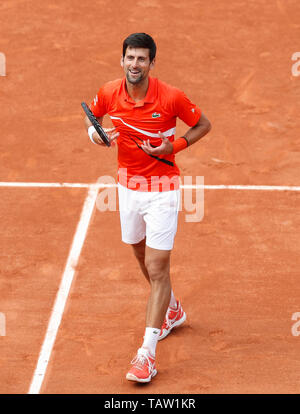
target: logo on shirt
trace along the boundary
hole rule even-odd
[[[157,118],[161,117],[161,114],[156,112],[152,114],[152,118]]]
[[[195,112],[195,108],[193,108],[190,110],[194,113]]]

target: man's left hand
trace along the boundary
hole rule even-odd
[[[153,148],[150,143],[150,140],[144,141],[141,147],[147,154],[154,155],[164,155],[171,154],[173,151],[173,145],[169,140],[168,138],[164,136],[161,132],[158,132],[159,136],[162,140],[162,142],[160,146]]]

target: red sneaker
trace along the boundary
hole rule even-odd
[[[157,370],[155,368],[155,358],[152,356],[147,348],[140,348],[135,358],[130,362],[133,366],[126,375],[126,379],[131,381],[135,381],[139,382],[144,383],[150,382],[153,377],[157,374]]]
[[[177,309],[176,309],[169,307],[164,321],[161,330],[159,337],[159,340],[164,339],[171,331],[174,327],[177,327],[181,325],[186,319],[186,315],[182,308],[182,307],[179,301],[177,301]]]

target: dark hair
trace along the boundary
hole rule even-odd
[[[156,54],[156,45],[152,37],[149,35],[145,33],[134,33],[130,35],[123,41],[123,57],[125,57],[125,55],[127,47],[138,48],[145,48],[149,49],[149,53],[150,63],[155,58]]]

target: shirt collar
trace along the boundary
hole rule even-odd
[[[127,91],[126,86],[126,78],[123,78],[122,85],[122,94],[125,101],[132,103],[137,107],[144,106],[145,103],[154,103],[156,98],[157,92],[157,78],[148,77],[149,81],[148,88],[146,95],[144,99],[137,103],[130,97]]]

